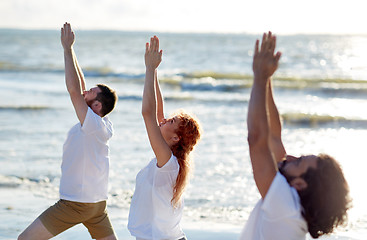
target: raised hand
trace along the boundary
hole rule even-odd
[[[75,41],[75,35],[71,28],[70,23],[68,23],[66,22],[61,30],[61,42],[64,49],[65,50],[70,50],[72,47]]]
[[[279,61],[281,54],[279,51],[275,55],[274,52],[276,45],[276,37],[269,31],[268,35],[264,32],[260,48],[259,50],[259,40],[256,41],[253,62],[253,69],[255,78],[262,79],[266,82],[274,73],[277,70]]]
[[[158,67],[162,59],[162,50],[159,51],[159,41],[158,37],[155,36],[150,39],[150,44],[148,43],[146,43],[145,59],[145,64],[147,69],[154,70]]]

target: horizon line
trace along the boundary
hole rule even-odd
[[[140,29],[134,30],[125,29],[107,28],[75,28],[74,27],[75,31],[98,32],[116,32],[139,33],[151,33],[174,34],[204,34],[223,35],[227,34],[234,35],[243,35],[241,34],[250,35],[260,35],[264,33],[264,31],[255,32],[249,31],[228,32],[222,31],[181,31],[159,30],[144,30]],[[357,32],[339,32],[341,33],[333,32],[285,32],[287,31],[276,33],[275,31],[271,31],[276,35],[283,36],[306,35],[315,35],[323,36],[321,35],[338,36],[367,36],[367,33]],[[35,28],[13,27],[0,27],[0,30],[27,31],[59,31],[59,29],[47,28],[41,28],[33,27]]]

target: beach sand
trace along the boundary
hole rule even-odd
[[[19,234],[36,218],[45,210],[59,199],[54,187],[42,188],[42,193],[37,184],[35,186],[23,184],[21,179],[13,178],[9,181],[0,175],[0,240],[5,240],[16,239]],[[189,240],[238,240],[245,222],[236,224],[230,223],[216,222],[208,218],[204,218],[199,220],[191,220],[188,216],[184,216],[181,223],[184,232]],[[130,234],[127,228],[128,208],[124,209],[111,206],[114,204],[108,204],[108,210],[110,218],[118,239],[135,240]],[[357,224],[364,224],[359,221],[354,221],[353,226],[346,231],[342,229],[338,229],[336,233],[329,236],[324,236],[319,239],[323,240],[363,240],[367,239],[367,229],[363,229]],[[86,228],[81,224],[69,229],[52,239],[65,240],[83,240],[91,238]],[[306,240],[311,240],[310,235],[307,235]]]
[[[41,196],[37,196],[28,189],[21,186],[19,187],[0,187],[0,214],[1,218],[0,225],[0,239],[5,240],[16,239],[19,234],[40,214],[46,209],[57,201],[57,199],[48,199]],[[210,221],[191,222],[187,219],[183,219],[181,225],[186,235],[189,240],[237,240],[243,227],[242,223],[237,226],[230,224],[208,222]],[[127,229],[127,219],[122,214],[121,209],[109,207],[108,210],[114,228],[119,239],[134,240]],[[80,240],[91,239],[87,229],[80,224],[52,238],[59,240]],[[339,233],[335,235],[321,237],[320,240],[362,240],[367,239],[367,230],[364,231]],[[312,238],[308,235],[306,239],[311,240]]]
[[[57,201],[57,199],[49,199],[36,195],[24,187],[20,186],[21,187],[4,187],[0,188],[0,214],[1,218],[0,229],[0,239],[5,240],[16,239],[19,234],[40,214],[46,209]],[[185,219],[184,218],[181,225],[188,239],[199,240],[205,240],[210,239],[214,240],[219,239],[233,240],[239,238],[240,232],[243,226],[234,226],[229,224],[206,222],[191,222]],[[109,207],[108,210],[114,228],[119,239],[134,240],[127,229],[127,220],[125,216],[121,216],[122,212],[121,209]],[[86,228],[81,224],[80,224],[60,234],[52,239],[65,240],[73,239],[78,240],[91,239],[91,238]]]
[[[46,209],[57,201],[57,199],[49,198],[42,196],[38,196],[25,187],[21,186],[16,187],[12,186],[6,187],[2,186],[0,189],[0,214],[1,218],[0,225],[0,240],[7,240],[16,239],[19,234],[40,214]],[[244,223],[241,223],[237,226],[232,224],[220,223],[215,223],[208,221],[193,222],[188,219],[183,218],[181,225],[186,235],[189,240],[238,240]],[[127,216],[123,216],[122,210],[118,208],[108,207],[110,218],[117,235],[120,240],[136,240],[130,234],[127,228]],[[91,239],[87,229],[80,224],[52,238],[59,240],[80,240]],[[326,236],[319,238],[323,240],[362,240],[367,239],[367,230],[360,230],[353,232],[340,232],[336,235]],[[312,238],[308,235],[306,239],[311,240]]]

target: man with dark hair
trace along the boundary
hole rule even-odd
[[[97,84],[97,86],[101,91],[97,96],[95,100],[101,102],[102,106],[103,106],[101,110],[101,115],[104,116],[108,114],[114,109],[117,99],[117,97],[115,91],[108,87],[107,85],[103,84]]]
[[[312,155],[306,155],[299,157],[287,155],[282,142],[280,117],[273,98],[271,78],[277,68],[281,53],[275,53],[276,39],[270,32],[263,35],[260,47],[259,40],[256,41],[253,62],[254,80],[249,105],[247,122],[248,126],[248,141],[253,172],[255,182],[262,198],[255,207],[241,235],[241,240],[285,240],[293,240],[304,239],[308,231],[313,238],[330,233],[338,226],[346,222],[346,213],[350,205],[349,188],[339,164],[330,156],[323,154],[318,156]]]
[[[49,239],[68,229],[80,223],[86,226],[93,239],[108,240],[117,240],[106,210],[106,203],[108,192],[109,160],[109,149],[108,142],[113,134],[112,123],[106,115],[113,110],[117,100],[116,92],[105,85],[99,84],[86,92],[84,76],[80,67],[73,49],[75,36],[69,23],[65,23],[61,31],[61,41],[64,49],[65,77],[66,86],[79,121],[69,132],[63,148],[63,158],[61,167],[60,192],[60,200],[45,211],[21,233],[18,239]]]

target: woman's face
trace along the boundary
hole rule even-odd
[[[176,131],[178,128],[180,120],[178,120],[180,119],[176,116],[173,117],[168,119],[164,119],[159,125],[162,135],[167,143],[167,144],[171,146],[172,141],[176,138],[178,137],[176,133]]]

